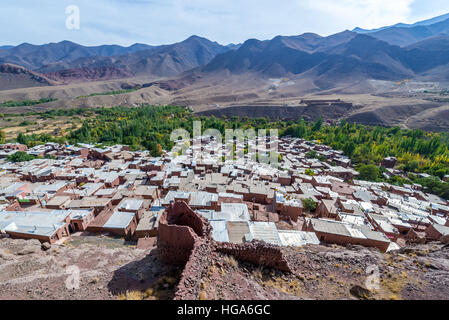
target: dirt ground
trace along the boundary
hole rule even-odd
[[[344,247],[334,246],[309,246],[302,248],[283,248],[284,254],[294,272],[287,273],[238,261],[234,258],[220,253],[214,254],[212,263],[200,286],[200,299],[287,300],[307,299],[332,300],[338,299],[345,300],[365,299],[398,300],[449,299],[449,246],[438,243],[407,247],[395,252],[384,254],[376,250],[357,246]],[[0,239],[0,300],[10,299],[55,300],[138,300],[172,299],[182,270],[159,262],[157,247],[142,246],[150,249],[139,249],[137,243],[106,236],[89,236],[77,235],[59,244],[54,244],[45,250],[37,240],[22,240]]]
[[[71,130],[75,130],[82,126],[83,117],[59,117],[56,119],[42,119],[37,115],[26,115],[22,116],[18,115],[13,116],[9,115],[6,115],[0,118],[0,128],[5,132],[6,140],[15,139],[19,132],[26,134],[43,134],[45,133],[58,136],[65,135]]]
[[[91,237],[76,237],[59,245],[53,245],[46,251],[42,250],[41,245],[37,240],[24,240],[0,239],[0,299],[95,300],[123,299],[127,292],[161,287],[159,291],[154,290],[151,295],[147,293],[147,298],[157,299],[159,298],[168,299],[174,288],[176,281],[170,286],[163,282],[173,270],[168,266],[163,266],[159,261],[153,249],[145,250],[137,249],[136,243],[128,243],[121,239],[106,237],[93,236]]]
[[[345,248],[337,246],[309,246],[305,248],[285,248],[284,253],[294,270],[291,274],[241,262],[227,255],[217,254],[215,260],[201,286],[203,299],[234,299],[257,300],[262,299],[349,300],[363,299],[384,300],[414,300],[449,299],[449,248],[441,244],[430,244],[412,247],[407,247],[397,252],[384,254],[379,251],[358,246]]]

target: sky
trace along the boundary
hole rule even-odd
[[[324,36],[358,27],[370,29],[401,23],[411,23],[449,13],[449,0],[257,0],[37,0],[0,0],[0,11],[2,15],[0,22],[0,45],[17,45],[24,42],[38,44],[67,40],[86,45],[115,44],[127,46],[136,43],[144,43],[152,45],[168,44],[181,41],[192,35],[198,35],[223,44],[240,43],[252,38],[263,40],[272,38],[278,35],[297,35],[307,32],[313,32]],[[76,19],[76,11],[67,10],[73,6],[79,9],[79,20]]]

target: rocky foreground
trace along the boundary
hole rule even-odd
[[[239,261],[235,258],[219,252],[213,254],[211,265],[200,286],[199,299],[449,299],[449,246],[439,243],[406,247],[396,252],[384,254],[374,250],[361,247],[313,246],[302,248],[283,248],[283,254],[293,272],[284,272]],[[43,246],[37,241],[0,239],[0,299],[79,299],[83,300],[98,299],[171,299],[175,293],[182,269],[166,265],[160,262],[157,248],[142,250],[132,246],[119,246],[106,243],[96,243],[69,241],[61,245]]]

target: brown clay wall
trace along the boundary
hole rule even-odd
[[[202,277],[208,272],[211,263],[212,245],[208,240],[203,239],[199,239],[195,244],[190,256],[186,264],[176,291],[174,298],[176,300],[194,300],[198,299],[200,291],[200,285]]]
[[[216,250],[223,253],[234,256],[236,259],[257,265],[261,265],[291,273],[291,269],[288,264],[281,251],[281,247],[257,241],[253,241],[253,242],[241,244],[225,243],[216,243]]]

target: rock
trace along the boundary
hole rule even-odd
[[[2,249],[0,249],[0,259],[2,259],[8,261],[12,260],[14,259],[12,254],[10,254],[4,250]]]
[[[440,238],[440,242],[444,244],[449,244],[449,235],[446,235]]]
[[[354,285],[350,290],[350,293],[355,297],[361,299],[368,299],[372,294],[372,292],[368,289],[358,285]]]
[[[47,250],[51,249],[51,244],[47,242],[43,243],[42,242],[41,248],[43,251],[47,251]]]
[[[30,246],[23,248],[21,251],[17,252],[17,255],[21,256],[33,254],[39,252],[40,250],[34,246]]]

